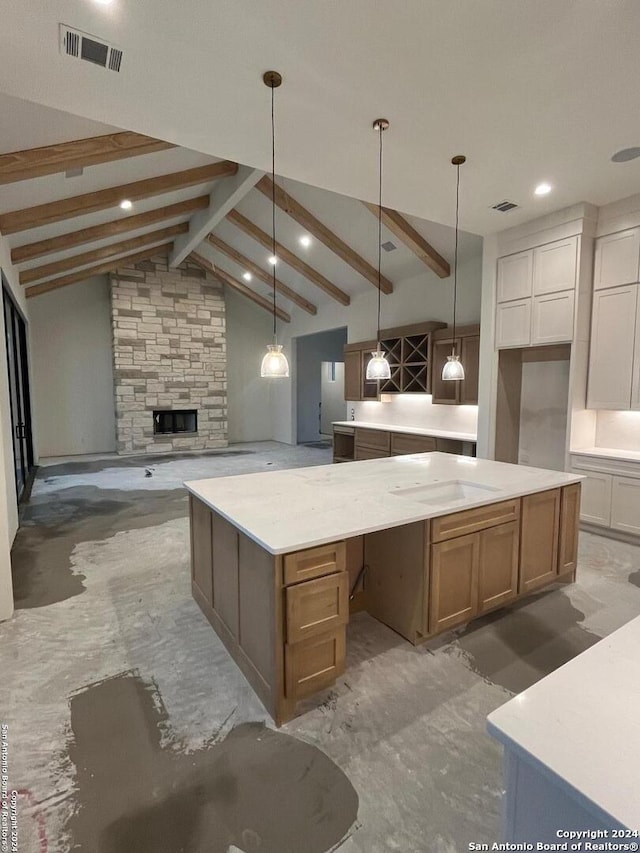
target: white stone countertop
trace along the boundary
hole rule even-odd
[[[570,450],[570,455],[580,455],[614,459],[635,462],[640,462],[640,450],[636,451],[611,448],[597,447],[591,447],[589,448],[582,448],[574,450]]]
[[[267,472],[186,482],[189,491],[272,554],[281,554],[500,501],[581,481],[584,476],[444,453],[433,452],[288,470]]]
[[[413,427],[388,424],[374,423],[355,420],[353,421],[341,421],[333,422],[333,426],[344,426],[374,429],[391,432],[445,438],[476,443],[477,439],[477,433],[465,433],[457,431],[428,428]]]
[[[547,676],[488,716],[488,730],[493,736],[548,776],[603,822],[618,824],[630,829],[640,829],[640,745],[639,722],[640,694],[640,618],[636,618]]]

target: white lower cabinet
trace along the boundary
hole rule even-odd
[[[529,346],[531,339],[531,297],[524,299],[498,304],[496,320],[496,348],[503,348]]]
[[[611,521],[610,526],[614,529],[637,535],[640,535],[640,479],[614,476],[612,484],[611,503]]]
[[[580,512],[580,520],[588,523],[608,527],[610,527],[612,484],[612,478],[610,474],[590,472],[576,469],[576,472],[587,476],[582,482]]]
[[[533,306],[531,344],[535,345],[569,341],[573,340],[575,290],[570,290],[562,292],[546,294],[534,297]]]

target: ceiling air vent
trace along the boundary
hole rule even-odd
[[[397,248],[395,244],[391,241],[387,241],[381,244],[381,248],[388,252],[394,251]]]
[[[60,49],[62,54],[81,59],[116,72],[120,72],[123,54],[122,50],[96,37],[74,29],[64,24],[60,24]]]
[[[506,200],[505,200],[491,206],[491,209],[504,213],[508,212],[518,207],[516,203]]]

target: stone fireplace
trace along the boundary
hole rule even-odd
[[[166,257],[159,256],[118,270],[111,275],[111,291],[117,448],[119,454],[170,452],[180,450],[203,450],[227,446],[227,387],[225,309],[223,286],[208,273],[187,261],[175,269],[168,269]]]

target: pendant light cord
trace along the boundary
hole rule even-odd
[[[460,164],[456,164],[456,201],[455,224],[455,237],[454,260],[454,287],[453,310],[453,332],[452,355],[456,355],[456,316],[457,294],[457,277],[458,255],[459,214],[459,194],[460,172]]]
[[[381,121],[379,129],[379,191],[378,214],[378,276],[377,283],[378,287],[377,302],[377,348],[379,352],[381,347],[380,336],[381,297],[381,267],[382,249],[381,245],[382,229],[382,199],[383,169],[383,136],[384,128]]]
[[[277,340],[276,319],[276,256],[276,202],[275,197],[276,193],[275,178],[275,92],[273,85],[271,88],[271,126],[272,148],[272,240],[273,270],[272,274],[273,278],[273,326],[274,344]]]

